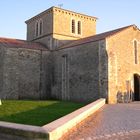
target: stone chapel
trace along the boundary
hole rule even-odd
[[[0,99],[31,99],[38,100],[55,99],[80,102],[91,102],[99,98],[106,98],[108,103],[114,103],[128,101],[136,101],[140,100],[140,29],[135,25],[131,25],[110,31],[99,34],[96,34],[96,24],[97,18],[56,7],[52,7],[47,10],[26,21],[27,27],[27,40],[24,40],[5,38],[0,37]]]

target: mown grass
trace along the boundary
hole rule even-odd
[[[85,105],[85,104],[80,103],[76,103],[61,101],[23,101],[19,100],[19,101],[8,100],[4,100],[3,99],[2,104],[0,107],[0,121],[4,121],[17,123],[33,125],[42,126],[55,120],[65,115],[70,113],[75,110]]]

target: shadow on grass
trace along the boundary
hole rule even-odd
[[[42,126],[55,120],[81,107],[85,105],[81,104],[75,104],[63,102],[57,102],[59,103],[55,103],[50,105],[43,106],[39,106],[36,108],[22,112],[17,113],[9,115],[5,115],[1,117],[0,116],[0,121],[4,121],[18,123],[32,125]]]

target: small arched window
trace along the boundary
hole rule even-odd
[[[137,42],[138,41],[134,40],[134,54],[135,64],[138,64],[138,47]]]
[[[78,31],[78,34],[81,34],[81,21],[78,21],[78,29],[77,27]]]
[[[41,19],[39,25],[39,31],[40,29],[39,34],[42,35],[43,31],[43,21]]]
[[[35,25],[35,32],[36,38],[39,34],[39,22],[37,21]]]
[[[72,33],[75,33],[75,20],[72,20],[72,26],[71,24],[72,28]]]

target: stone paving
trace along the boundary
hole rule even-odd
[[[106,105],[93,115],[88,118],[83,122],[82,122],[73,129],[68,132],[61,140],[113,140],[140,140],[140,102],[136,102],[132,103],[124,104]]]

